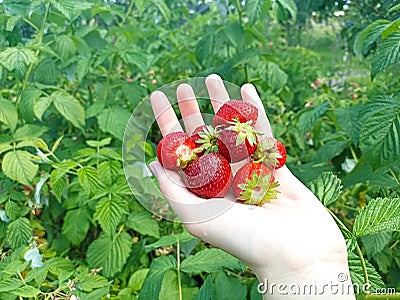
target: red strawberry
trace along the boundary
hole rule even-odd
[[[256,133],[250,123],[238,123],[233,122],[234,125],[227,128],[220,133],[218,139],[218,151],[230,162],[236,162],[242,160],[251,156],[255,151],[257,147],[257,138]]]
[[[232,189],[235,196],[239,201],[248,204],[261,206],[266,203],[275,198],[279,192],[275,189],[279,184],[276,182],[271,169],[262,163],[249,162],[240,168],[233,178]]]
[[[184,175],[184,180],[185,184],[190,191],[199,196],[207,199],[217,197],[224,197],[228,192],[231,186],[232,180],[232,173],[230,165],[226,159],[221,155],[212,151],[202,156],[190,163],[183,169]]]
[[[205,153],[212,152],[216,152],[218,149],[217,141],[219,133],[218,130],[210,125],[201,125],[195,129],[191,136],[191,138],[194,142],[196,146],[197,147],[204,150],[197,154],[199,155],[203,155]]]
[[[242,123],[245,123],[251,121],[251,125],[254,126],[256,123],[258,116],[258,111],[257,107],[247,102],[240,100],[230,100],[223,104],[218,111],[214,117],[212,123],[215,127],[219,125],[228,125],[228,122],[234,121],[236,120]]]
[[[185,167],[188,162],[196,158],[196,154],[194,150],[196,148],[195,144],[192,140],[187,133],[181,132],[173,132],[163,137],[159,143],[157,147],[157,155],[158,159],[163,166],[168,169],[175,170]]]
[[[257,147],[253,157],[255,161],[261,161],[271,168],[275,168],[277,169],[282,167],[286,163],[286,159],[287,155],[285,146],[278,140],[274,138],[270,137],[264,137],[259,139]]]

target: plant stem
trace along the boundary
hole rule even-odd
[[[364,281],[365,284],[369,284],[368,271],[367,273],[366,263],[362,252],[360,247],[358,243],[356,241],[356,249],[358,256],[359,256],[363,271]]]
[[[356,164],[358,161],[358,159],[354,149],[352,145],[350,143],[349,147],[354,160],[355,160]]]
[[[392,176],[398,185],[400,185],[400,182],[393,170],[390,168],[389,167],[389,172]]]
[[[181,283],[180,264],[180,242],[178,239],[177,244],[177,276],[178,284],[179,296],[179,300],[182,300],[182,288]]]

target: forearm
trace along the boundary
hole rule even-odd
[[[347,264],[321,263],[316,263],[305,269],[294,272],[283,274],[278,270],[274,272],[257,269],[253,269],[260,283],[258,287],[259,292],[263,295],[263,299],[271,300],[282,299],[310,299],[310,298],[331,300],[338,299],[351,300],[355,299],[352,282],[351,281]]]

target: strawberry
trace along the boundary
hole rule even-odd
[[[207,199],[217,197],[224,197],[228,192],[231,186],[232,180],[232,173],[230,165],[226,159],[221,155],[215,152],[211,152],[199,157],[195,160],[187,165],[183,170],[183,176],[185,184],[190,191],[199,196]]]
[[[162,138],[157,147],[157,156],[159,161],[165,168],[173,170],[178,170],[185,167],[188,162],[196,158],[195,150],[196,146],[188,134],[183,132],[173,132],[168,134]]]
[[[202,155],[205,153],[211,152],[215,152],[218,150],[218,146],[217,142],[219,133],[218,129],[213,127],[210,125],[201,125],[194,130],[191,136],[191,138],[194,142],[196,146],[203,150],[197,154]]]
[[[228,122],[232,125],[225,129],[219,134],[218,141],[218,151],[230,162],[236,162],[242,160],[251,156],[255,151],[257,147],[257,138],[256,133],[251,125],[250,126],[250,121],[246,123],[234,122]]]
[[[258,111],[257,107],[247,102],[240,100],[230,100],[223,104],[218,111],[214,117],[212,123],[215,127],[219,125],[229,125],[228,121],[229,122],[237,120],[242,123],[245,123],[251,121],[253,127],[255,125],[258,117]]]
[[[275,189],[280,185],[275,180],[271,169],[267,167],[264,163],[258,163],[251,161],[240,168],[235,175],[232,184],[232,189],[235,196],[239,201],[245,204],[257,205],[261,206],[266,203],[270,202],[270,200],[275,199],[279,192]]]
[[[282,167],[286,163],[286,159],[287,155],[285,146],[278,140],[274,138],[270,137],[264,137],[259,139],[258,143],[257,148],[253,156],[254,160],[258,162],[262,161],[264,163],[269,167],[278,169]]]

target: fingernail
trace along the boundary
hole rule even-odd
[[[152,162],[149,164],[149,168],[153,175],[156,176],[157,174],[157,169],[156,162]]]

